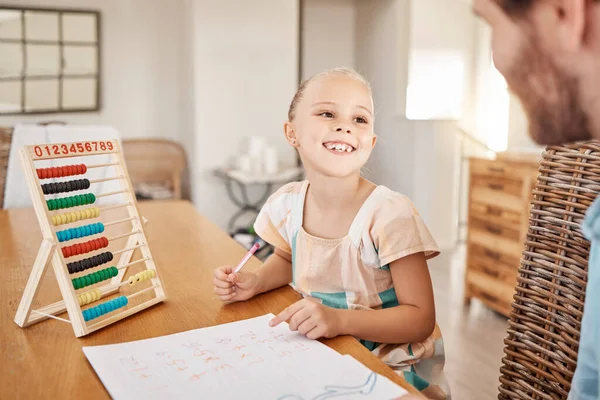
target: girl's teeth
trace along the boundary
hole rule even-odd
[[[340,152],[352,152],[353,150],[354,149],[350,146],[349,146],[342,144],[330,144],[326,145],[326,148],[330,150],[334,150]]]

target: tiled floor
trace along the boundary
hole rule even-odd
[[[499,370],[503,353],[503,340],[506,335],[507,319],[485,307],[478,300],[473,300],[470,306],[465,306],[463,302],[464,278],[464,250],[460,248],[452,252],[446,252],[429,262],[435,292],[437,319],[444,336],[446,356],[446,372],[454,400],[485,400],[498,398]]]

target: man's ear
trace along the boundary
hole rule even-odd
[[[291,146],[295,147],[299,147],[299,142],[297,137],[295,128],[292,122],[288,121],[284,123],[284,132],[286,140]]]

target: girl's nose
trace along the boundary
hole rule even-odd
[[[345,130],[341,127],[339,127],[335,130],[338,132],[342,132]],[[349,134],[351,133],[351,130],[348,128],[344,131]]]

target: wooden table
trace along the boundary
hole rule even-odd
[[[259,296],[246,302],[223,305],[213,293],[212,270],[219,265],[236,263],[246,251],[219,228],[197,213],[189,202],[161,202],[140,202],[140,211],[149,221],[147,229],[151,249],[167,292],[168,300],[82,338],[76,339],[70,324],[50,319],[24,329],[14,323],[15,314],[41,240],[41,235],[33,209],[25,209],[0,211],[0,298],[2,309],[0,316],[0,349],[2,360],[0,367],[0,399],[28,398],[109,398],[108,394],[82,352],[82,346],[111,344],[155,337],[259,316],[270,312],[276,314],[300,297],[290,288],[286,287]],[[391,379],[412,393],[418,392],[353,338],[339,337],[323,342],[343,354],[351,354],[369,368]],[[53,270],[49,267],[41,289],[33,305],[37,308],[60,299]],[[246,267],[251,270],[260,267],[259,259],[252,259]]]

